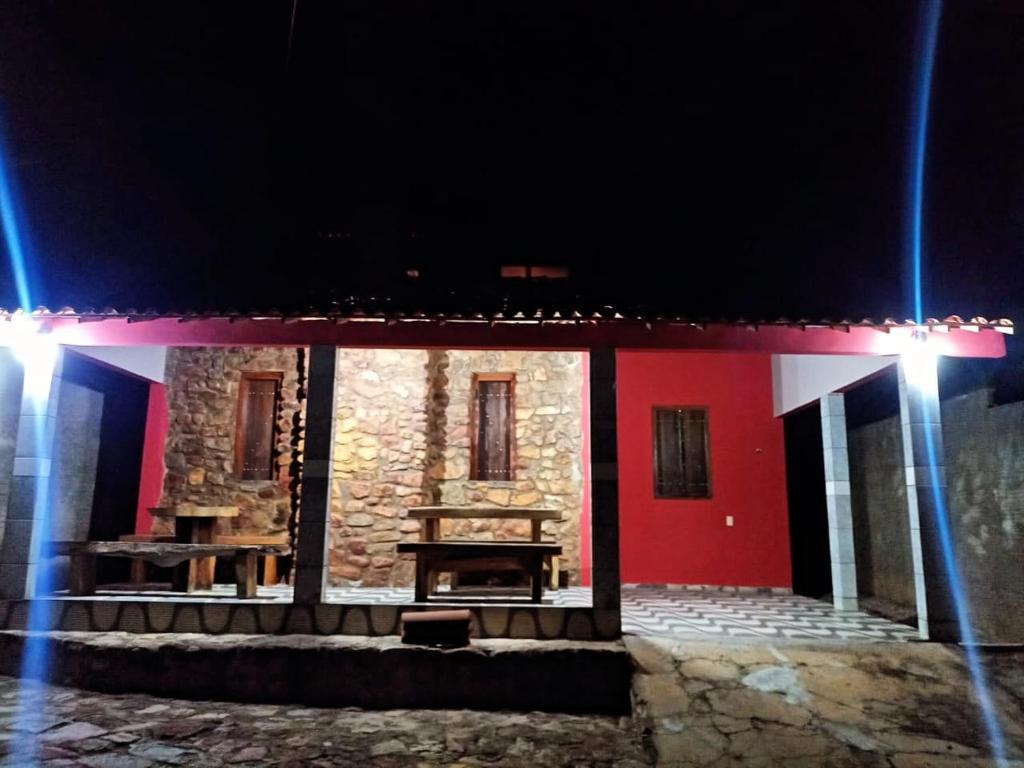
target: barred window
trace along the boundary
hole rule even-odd
[[[514,374],[486,374],[478,373],[473,376],[471,407],[471,479],[503,481],[512,480],[514,436]]]
[[[711,493],[708,444],[708,409],[696,407],[655,407],[654,412],[654,488],[656,498],[711,498]]]

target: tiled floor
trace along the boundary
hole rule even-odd
[[[623,589],[622,619],[624,632],[645,635],[676,635],[794,639],[876,641],[906,641],[916,639],[918,631],[914,628],[862,612],[838,613],[829,603],[794,595],[733,594],[713,591],[691,591],[642,588]]]
[[[860,641],[907,641],[917,639],[917,629],[863,612],[837,613],[829,603],[801,596],[768,594],[741,594],[712,590],[692,590],[646,587],[622,587],[622,611],[623,631],[634,634],[732,638],[741,637],[818,640],[825,639]],[[371,604],[410,604],[413,600],[412,588],[330,588],[328,602]],[[590,589],[584,586],[545,592],[545,605],[585,608],[591,604]],[[291,587],[282,585],[258,588],[260,600],[291,601]],[[221,599],[234,597],[232,585],[218,585],[211,593],[194,593],[193,598]],[[104,593],[108,596],[126,599],[137,598],[139,593]],[[144,593],[151,597],[182,597],[171,593]]]

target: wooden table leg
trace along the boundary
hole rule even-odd
[[[242,550],[235,553],[234,563],[236,587],[237,598],[255,598],[257,594],[257,553],[253,550]]]
[[[438,578],[438,574],[430,571],[429,567],[426,567],[427,557],[425,553],[416,554],[417,561],[416,582],[416,595],[415,600],[419,602],[426,601],[429,595],[436,591]],[[436,518],[423,518],[421,525],[421,541],[435,542],[439,540],[439,530],[440,520]],[[420,576],[421,570],[421,561],[427,569],[423,571],[422,584]],[[453,580],[451,586],[452,590],[456,587],[457,582]]]
[[[172,581],[172,590],[178,592],[190,592],[194,588],[192,560],[186,560],[174,567]],[[191,543],[192,537],[192,518],[175,518],[175,542],[180,543]]]
[[[212,588],[214,581],[214,573],[216,558],[210,557],[203,557],[192,560],[194,575],[194,589],[201,590],[208,590]],[[216,525],[216,518],[194,518],[192,530],[192,543],[201,544],[212,544],[214,540],[214,532]]]
[[[414,594],[414,598],[415,602],[426,602],[429,588],[428,581],[429,574],[427,553],[423,552],[416,552],[416,568]]]
[[[550,558],[550,583],[549,588],[552,590],[558,590],[560,585],[560,556],[556,555],[552,555]]]
[[[279,580],[277,566],[277,557],[274,555],[266,555],[264,558],[264,577],[263,581],[264,585],[276,585]]]
[[[535,520],[531,520],[531,541],[535,543],[540,543],[542,539],[542,521],[534,519]]]
[[[70,576],[69,593],[75,596],[94,595],[96,586],[96,559],[95,555],[83,553],[72,553],[70,557]]]
[[[146,579],[146,563],[142,560],[131,560],[131,573],[130,580],[133,585],[139,585],[145,583]]]
[[[175,591],[192,592],[198,590],[207,590],[212,589],[216,559],[209,557],[191,558],[187,563],[183,563],[175,570],[174,587]],[[178,543],[213,544],[216,518],[202,518],[178,517],[175,521],[175,538]]]

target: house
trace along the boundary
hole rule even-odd
[[[35,593],[45,538],[106,539],[168,530],[149,510],[183,504],[238,507],[238,515],[220,524],[234,533],[283,535],[296,545],[289,603],[119,600],[114,609],[103,597],[62,600],[52,626],[229,631],[384,633],[395,630],[396,606],[359,603],[359,589],[408,588],[414,577],[414,558],[397,553],[397,543],[419,539],[422,525],[408,509],[431,504],[557,509],[561,519],[544,522],[544,536],[561,544],[569,584],[586,588],[590,604],[473,608],[483,632],[491,636],[618,637],[621,584],[665,584],[830,595],[837,610],[851,610],[865,595],[902,605],[915,617],[922,638],[955,639],[958,627],[944,529],[962,530],[957,488],[945,510],[946,482],[979,446],[952,442],[935,361],[1000,359],[1013,324],[981,318],[897,322],[704,320],[603,308],[426,312],[353,303],[294,314],[154,313],[73,310],[3,313],[0,324],[0,434],[0,508],[4,521],[0,568],[6,626],[16,626]],[[988,620],[999,611],[993,585],[971,583],[976,541],[955,542],[988,639],[1006,639],[1024,627]],[[501,519],[449,523],[457,536],[510,541],[528,533],[528,522]],[[892,403],[884,431],[872,433],[871,387]],[[334,587],[350,589],[343,604],[329,599]],[[956,435],[971,431],[960,408]],[[1011,552],[1002,554],[1008,568],[1020,568]]]

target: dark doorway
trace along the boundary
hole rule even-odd
[[[65,354],[63,376],[65,380],[94,391],[104,396],[93,502],[88,535],[89,540],[116,540],[120,535],[134,533],[149,394],[149,382],[72,353]],[[129,562],[121,558],[100,558],[98,562],[97,583],[127,582],[129,577]]]
[[[832,593],[827,509],[825,494],[822,437],[819,404],[814,404],[784,417],[785,444],[793,586],[794,593],[820,599]]]

